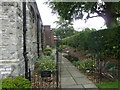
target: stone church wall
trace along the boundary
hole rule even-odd
[[[23,48],[23,11],[22,2],[0,2],[0,80],[6,78],[6,77],[19,76],[24,76],[24,65]],[[37,20],[38,20],[37,16],[38,12],[35,11],[34,8],[36,9],[36,7],[31,7],[28,2],[27,5],[26,10],[27,24],[26,41],[27,54],[29,62],[28,64],[30,69],[34,69],[34,62],[37,57],[37,27]],[[39,43],[40,45],[41,46],[41,35],[39,31],[39,36],[40,38]],[[38,26],[41,26],[42,24],[42,22],[38,24],[41,24]],[[41,30],[40,27],[39,28],[39,30]],[[40,49],[42,48],[40,47]]]

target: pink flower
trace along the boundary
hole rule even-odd
[[[68,53],[70,51],[65,51]]]
[[[86,70],[86,72],[90,72],[90,70]]]

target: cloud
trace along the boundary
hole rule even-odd
[[[51,12],[52,12],[52,9],[49,8],[48,5],[42,3],[46,2],[43,0],[36,0],[40,14],[44,25],[51,25],[52,28],[55,28],[56,26],[57,25],[53,23],[58,20],[57,17],[57,15],[53,15]]]

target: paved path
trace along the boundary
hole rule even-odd
[[[69,61],[61,55],[62,56],[62,60],[61,65],[62,63],[61,68],[61,88],[83,88],[81,89],[90,88],[97,88],[93,82],[89,80],[86,76],[81,73],[80,72],[76,67],[72,65],[70,61]]]

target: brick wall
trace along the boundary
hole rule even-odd
[[[55,47],[53,46],[55,46],[54,39],[54,33],[52,29],[51,30],[50,25],[44,25],[44,30],[45,34],[44,32],[45,36],[45,46]]]

